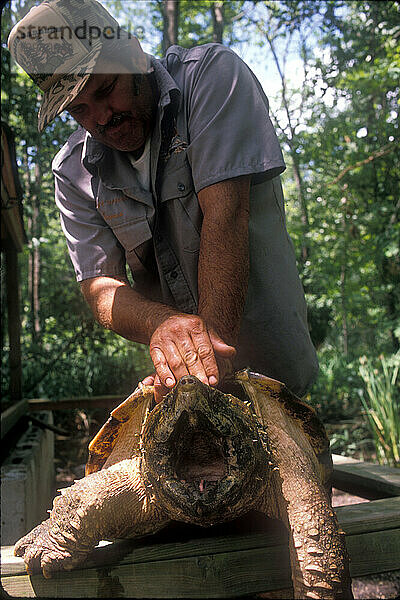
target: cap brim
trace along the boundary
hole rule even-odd
[[[43,98],[38,117],[38,130],[40,132],[58,115],[73,101],[83,88],[95,68],[96,62],[101,50],[101,45],[85,56],[86,58],[76,65],[75,64],[73,73],[65,74],[52,85],[47,91],[43,92]]]

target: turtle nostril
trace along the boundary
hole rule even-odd
[[[185,376],[180,379],[180,384],[183,385],[191,385],[195,384],[197,380],[195,377],[191,376]]]

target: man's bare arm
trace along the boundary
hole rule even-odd
[[[201,190],[198,195],[204,217],[201,235],[201,241],[198,271],[199,303],[199,315],[229,344],[236,345],[248,287],[249,261],[248,232],[250,176],[244,176],[218,183]]]
[[[199,315],[188,315],[160,303],[148,300],[131,288],[127,280],[107,277],[98,277],[81,282],[82,290],[96,318],[103,326],[131,340],[149,344],[150,352],[156,371],[157,399],[183,375],[193,374],[206,383],[215,385],[224,373],[219,373],[216,360],[232,359],[235,353],[233,346],[236,342],[246,295],[248,275],[248,222],[250,177],[242,177],[215,184],[203,189],[199,194],[199,201],[204,215],[201,238],[198,278],[199,284]]]
[[[150,348],[150,353],[157,375],[155,381],[157,402],[182,375],[193,374],[205,383],[214,384],[218,383],[218,370],[215,355],[230,357],[234,355],[234,349],[225,343],[211,329],[209,330],[201,317],[180,312],[166,305],[146,299],[132,288],[127,280],[100,276],[81,282],[81,289],[96,319],[103,327],[110,329],[129,340],[147,344]]]
[[[206,381],[202,374],[206,374],[211,385],[216,385],[230,367],[229,362],[234,356],[234,345],[237,341],[248,285],[249,258],[248,243],[248,230],[250,175],[223,181],[203,189],[198,194],[200,204],[203,214],[198,272],[199,303],[198,312],[200,319],[196,324],[179,319],[174,321],[179,330],[179,337],[171,337],[170,318],[158,328],[151,340],[150,350],[155,349],[160,361],[156,368],[161,377],[162,381],[166,381],[169,367],[178,378],[187,373],[193,374]],[[168,363],[163,350],[170,344],[174,345],[176,339],[180,340],[179,351],[184,358],[183,362]],[[205,342],[205,330],[208,334],[211,344]],[[216,360],[220,366],[214,378]]]
[[[158,325],[170,317],[179,313],[171,307],[148,300],[132,288],[127,279],[104,276],[100,276],[81,281],[81,290],[92,311],[95,318],[103,327],[110,329],[129,340],[143,343],[148,345],[153,334]]]

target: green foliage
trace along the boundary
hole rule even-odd
[[[379,357],[380,365],[376,369],[372,361],[364,356],[360,358],[359,372],[365,384],[365,389],[361,390],[360,398],[366,414],[371,432],[372,432],[378,460],[380,464],[385,464],[400,467],[400,394],[397,381],[400,364],[400,352],[389,358],[382,355]]]
[[[346,423],[338,429],[333,429],[333,450],[352,454],[370,451],[371,436],[360,422],[360,406],[358,397],[364,385],[358,370],[360,355],[394,354],[399,348],[400,332],[400,254],[399,195],[400,181],[398,131],[400,53],[397,39],[400,32],[400,11],[396,2],[266,2],[257,25],[260,45],[270,49],[269,57],[282,84],[276,98],[272,98],[272,112],[285,153],[288,168],[283,177],[287,204],[288,227],[296,249],[299,267],[308,303],[311,335],[319,354],[320,374],[308,397],[326,423]],[[294,85],[288,65],[292,55],[302,58],[303,63],[296,67],[301,76]]]
[[[353,457],[358,459],[370,461],[373,450],[373,444],[367,426],[363,423],[358,421],[346,420],[341,422],[326,426],[327,433],[330,441],[331,452],[337,454]]]
[[[395,41],[400,31],[400,12],[395,2],[338,2],[334,3],[280,2],[269,4],[272,19],[265,18],[266,35],[272,39],[282,70],[287,57],[277,35],[289,30],[298,42],[305,58],[301,110],[298,111],[299,93],[286,81],[285,96],[280,94],[274,111],[289,167],[284,176],[285,193],[288,204],[288,226],[296,247],[302,279],[310,309],[311,333],[320,351],[324,343],[337,348],[349,365],[373,346],[379,352],[395,352],[399,347],[400,286],[399,215],[398,191],[400,182],[398,132],[399,88],[398,84],[399,50]],[[321,34],[309,44],[310,24]],[[296,180],[296,167],[301,177],[300,182]],[[306,258],[301,254],[304,247],[308,249]]]
[[[320,370],[317,381],[312,388],[307,398],[316,409],[322,420],[326,423],[334,423],[348,419],[354,419],[358,417],[360,412],[358,403],[356,399],[356,390],[361,387],[361,382],[357,372],[356,364],[348,362],[344,356],[336,348],[325,345],[319,354]]]

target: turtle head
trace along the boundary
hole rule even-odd
[[[255,499],[261,492],[268,476],[268,463],[258,432],[258,423],[246,405],[239,399],[203,384],[195,376],[183,376],[170,393],[149,414],[142,433],[142,446],[144,461],[144,475],[152,486],[156,499],[169,514],[172,519],[204,525],[209,525],[234,518],[249,510],[249,500]]]

